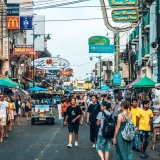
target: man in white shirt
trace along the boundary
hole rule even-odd
[[[0,143],[3,142],[4,129],[5,129],[6,124],[6,120],[7,116],[6,116],[8,113],[9,112],[8,107],[8,102],[4,100],[4,95],[2,94],[0,94],[0,126],[1,130],[0,135]]]

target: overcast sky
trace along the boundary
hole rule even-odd
[[[92,63],[89,59],[90,56],[95,56],[98,54],[89,54],[88,49],[88,38],[92,36],[97,35],[106,36],[106,34],[111,32],[106,28],[104,24],[103,19],[99,20],[81,21],[58,22],[56,21],[49,22],[46,22],[45,29],[46,34],[52,34],[51,37],[52,38],[48,43],[48,49],[52,54],[54,56],[60,55],[63,58],[69,61],[70,63],[70,67],[73,68],[74,72],[75,78],[82,77],[86,77],[86,73],[91,73],[92,69],[94,69],[94,63],[99,60],[95,58],[94,58]],[[76,8],[59,9],[55,8],[36,11],[35,13],[39,15],[45,15],[45,19],[48,20],[71,19],[102,18],[102,13],[100,7],[95,7],[97,8]],[[72,6],[100,6],[100,4],[99,0],[90,0],[89,2],[85,2],[73,5],[69,5]],[[112,54],[107,55],[103,53],[103,58],[110,56],[109,57],[109,58],[113,58]],[[109,37],[113,37],[112,33]],[[74,0],[69,0],[72,1]],[[111,42],[113,41],[112,39]],[[76,66],[79,65],[81,66]]]

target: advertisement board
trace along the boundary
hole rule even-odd
[[[90,37],[88,41],[89,45],[92,44],[96,44],[98,45],[101,44],[99,45],[104,44],[110,44],[110,40],[106,37],[102,36],[94,36]]]
[[[44,113],[49,112],[49,105],[35,105],[35,112],[39,112],[41,114],[46,114]]]
[[[20,16],[20,29],[27,30],[31,30],[32,28],[32,16]]]
[[[112,18],[112,20],[116,23],[124,23],[131,22],[129,23],[136,22],[139,20],[139,13],[137,9],[117,9],[113,10],[111,14]]]
[[[13,54],[16,55],[27,55],[34,54],[34,45],[14,45]]]
[[[9,46],[8,41],[8,37],[4,37],[3,40],[3,57],[6,59],[8,59],[8,54],[9,56],[8,49],[9,48],[8,44]]]
[[[54,57],[46,57],[44,58],[39,58],[34,60],[34,67],[37,68],[44,70],[58,70],[63,69],[69,66],[69,62],[66,60],[62,58]],[[32,67],[33,65],[33,60],[31,63]]]
[[[109,4],[111,8],[115,8],[128,7],[138,7],[139,1],[140,0],[109,0]]]
[[[113,84],[118,85],[122,84],[121,83],[121,73],[115,73],[117,74],[113,74],[112,80],[113,78]]]
[[[107,53],[105,54],[110,53],[114,53],[114,45],[97,45],[93,44],[91,45],[90,43],[89,48],[89,53]]]
[[[6,19],[6,28],[9,30],[18,30],[20,28],[19,21],[19,16],[7,16]]]
[[[14,4],[7,4],[7,16],[19,16],[19,4],[18,4],[12,3]]]

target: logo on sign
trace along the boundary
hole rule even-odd
[[[32,29],[32,17],[20,17],[20,29]]]
[[[19,17],[17,16],[7,16],[6,28],[9,29],[19,29]]]

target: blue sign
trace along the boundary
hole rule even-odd
[[[119,73],[115,74],[113,74],[113,84],[119,85],[120,83],[121,85],[121,74]]]
[[[89,53],[107,53],[105,54],[110,53],[114,53],[114,45],[102,45],[90,44],[89,47]]]
[[[27,30],[31,30],[32,28],[32,16],[21,16],[20,19],[20,29]]]

